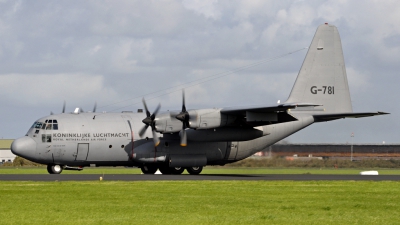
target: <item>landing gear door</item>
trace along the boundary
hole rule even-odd
[[[238,142],[231,142],[230,152],[229,155],[228,160],[235,160],[237,155],[238,147]]]
[[[87,159],[89,148],[89,144],[87,143],[78,143],[78,145],[76,157],[75,161],[86,161]]]

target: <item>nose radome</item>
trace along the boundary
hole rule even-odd
[[[11,150],[13,154],[27,158],[31,158],[28,156],[32,156],[35,154],[36,148],[36,142],[31,138],[27,136],[24,136],[24,137],[14,140],[11,145]]]

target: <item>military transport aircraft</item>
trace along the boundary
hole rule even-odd
[[[159,169],[162,174],[180,174],[186,169],[189,174],[199,174],[205,165],[223,165],[244,159],[288,136],[316,122],[322,122],[345,118],[356,118],[387,114],[383,112],[353,112],[340,37],[336,27],[326,23],[318,27],[289,97],[286,102],[268,106],[268,105],[187,110],[184,97],[181,111],[173,111],[159,112],[160,104],[151,114],[143,100],[145,112],[99,113],[95,109],[91,112],[84,112],[78,108],[73,113],[65,113],[65,105],[61,114],[47,116],[37,120],[24,137],[16,139],[11,146],[12,153],[38,163],[46,164],[49,174],[59,174],[64,169],[81,169],[88,166],[116,166],[139,167],[144,174],[153,174]]]

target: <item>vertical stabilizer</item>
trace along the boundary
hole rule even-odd
[[[323,105],[314,109],[323,109],[325,113],[352,112],[352,108],[349,89],[340,37],[336,26],[325,24],[319,26],[312,41],[302,66],[287,102],[288,103],[313,103]]]

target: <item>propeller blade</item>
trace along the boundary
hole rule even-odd
[[[142,137],[146,131],[149,126],[149,125],[146,124],[142,129],[141,127],[141,130],[139,132],[139,136]]]
[[[153,139],[155,147],[157,147],[160,143],[160,141],[157,135],[156,136],[156,132],[153,128],[152,132],[153,134]]]
[[[151,116],[151,119],[154,120],[156,116],[157,115],[159,110],[160,110],[161,105],[159,104],[156,109]]]
[[[142,100],[146,113],[147,117],[150,117],[150,113],[147,107],[147,105],[144,98]]]
[[[97,104],[97,103],[96,101],[92,112],[96,112]]]
[[[183,88],[182,90],[182,112],[186,112],[185,99],[185,92]]]
[[[64,101],[62,111],[62,113],[65,113],[66,103],[65,99]]]
[[[186,147],[187,145],[187,138],[186,131],[184,128],[181,132],[181,139],[180,144],[182,147]]]

